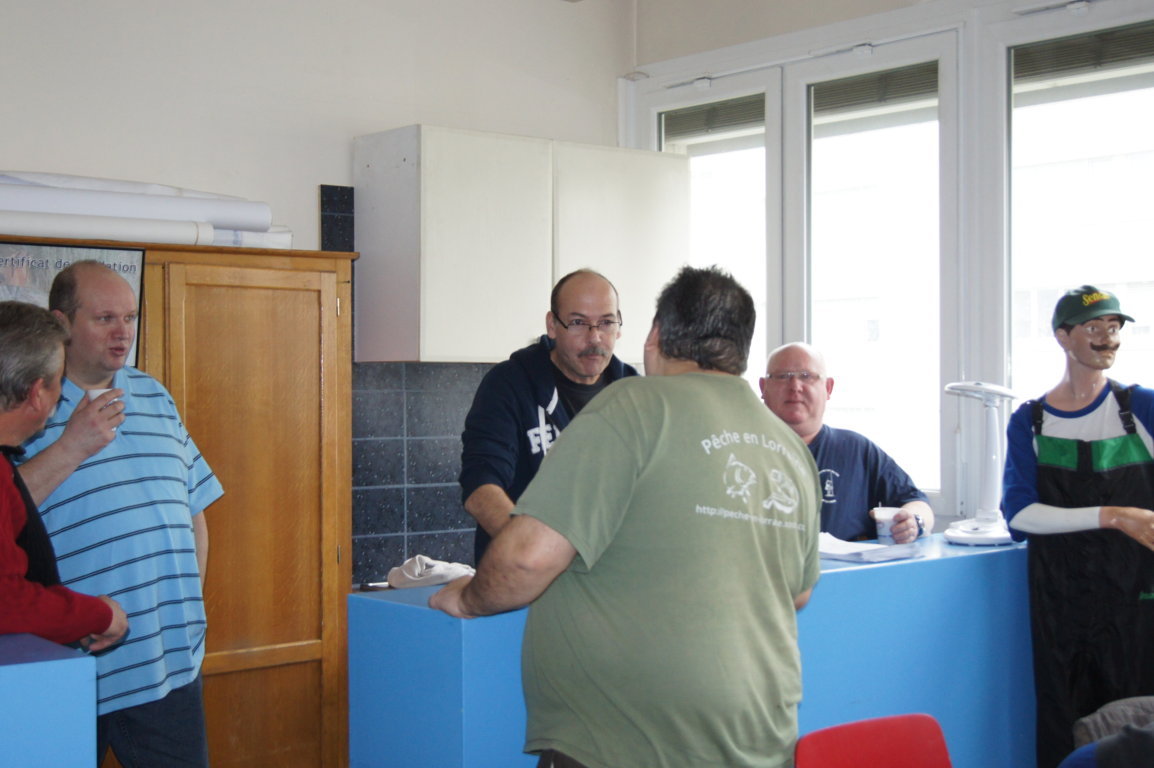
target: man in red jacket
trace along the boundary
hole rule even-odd
[[[47,310],[24,302],[0,301],[0,450],[5,458],[0,464],[0,634],[30,633],[58,643],[77,643],[91,651],[99,651],[120,641],[128,628],[127,617],[118,603],[107,596],[94,597],[75,592],[60,584],[53,548],[35,505],[10,459],[26,439],[41,430],[56,406],[60,393],[67,329]]]

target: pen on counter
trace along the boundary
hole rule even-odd
[[[382,582],[373,582],[361,583],[356,586],[359,591],[375,591],[389,589],[388,581]]]

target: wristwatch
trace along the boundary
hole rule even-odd
[[[924,523],[924,519],[922,515],[915,513],[914,515],[914,519],[917,525],[917,536],[914,538],[919,538],[923,536],[925,529]]]

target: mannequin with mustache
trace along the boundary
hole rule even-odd
[[[1134,319],[1122,313],[1116,295],[1087,284],[1067,292],[1058,302],[1052,320],[1054,336],[1065,357],[1065,372],[1059,382],[1041,398],[1024,403],[1009,421],[1003,507],[1015,539],[1029,538],[1029,577],[1037,717],[1038,766],[1053,768],[1073,749],[1073,722],[1114,700],[1154,693],[1154,500],[1154,389],[1119,384],[1106,376],[1120,350],[1123,326]]]

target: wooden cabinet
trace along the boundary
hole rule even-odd
[[[209,629],[204,670],[206,709],[211,759],[216,768],[251,766],[343,766],[347,764],[346,625],[344,603],[351,586],[351,461],[350,254],[148,247],[145,256],[141,351],[144,369],[161,379],[172,392],[188,429],[224,485],[225,495],[205,512],[211,541],[205,595]]]
[[[639,362],[657,291],[689,257],[689,165],[685,156],[424,126],[410,126],[354,139],[356,240],[361,256],[355,267],[356,334],[354,355],[358,361],[395,360],[495,362],[542,333],[552,283],[573,269],[590,266],[605,273],[618,287],[627,321],[618,349],[630,362]]]
[[[188,429],[224,487],[225,495],[205,511],[211,541],[205,594],[208,628],[203,672],[210,755],[214,768],[347,766],[346,598],[351,586],[351,439],[350,264],[356,254],[6,238],[59,246],[137,248],[145,251],[138,366],[163,382],[172,393]]]

